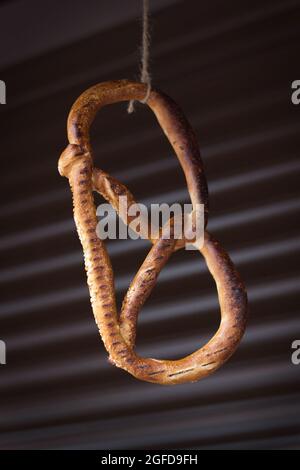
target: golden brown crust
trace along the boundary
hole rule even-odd
[[[215,239],[207,231],[201,252],[216,283],[221,311],[221,321],[219,329],[212,339],[202,348],[180,360],[161,360],[139,357],[134,350],[137,318],[140,310],[154,287],[158,275],[172,253],[179,245],[171,235],[167,241],[162,236],[152,241],[153,245],[132,283],[125,297],[119,319],[117,314],[112,267],[104,244],[96,234],[97,220],[92,191],[97,189],[119,212],[118,197],[121,193],[128,197],[129,205],[134,203],[134,198],[126,187],[106,173],[93,168],[92,157],[89,139],[89,128],[99,108],[107,104],[125,100],[142,100],[147,93],[147,86],[139,83],[134,83],[123,80],[103,83],[89,89],[80,96],[72,108],[68,121],[68,135],[70,144],[60,157],[59,166],[60,173],[68,178],[73,195],[74,216],[78,232],[83,248],[88,282],[95,319],[105,346],[113,363],[127,371],[138,379],[161,384],[173,384],[199,380],[215,371],[233,354],[241,339],[245,329],[247,314],[247,298],[244,286],[234,266],[226,253]],[[195,136],[190,126],[176,104],[165,95],[157,91],[151,91],[147,104],[152,109],[175,151],[184,171],[193,206],[203,202],[207,219],[208,210],[208,196],[206,182]],[[124,222],[129,223],[130,219],[126,216]]]

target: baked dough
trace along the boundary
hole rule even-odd
[[[244,333],[247,319],[247,297],[244,285],[229,256],[209,232],[205,230],[204,244],[200,251],[216,284],[221,312],[221,322],[218,330],[210,341],[202,348],[179,360],[162,360],[140,357],[134,349],[138,314],[155,285],[159,274],[173,252],[185,246],[185,240],[175,240],[172,236],[172,229],[169,239],[164,239],[162,229],[158,238],[151,240],[153,245],[131,284],[124,299],[120,315],[117,313],[112,266],[103,241],[96,235],[97,219],[93,195],[93,191],[99,191],[119,213],[119,195],[128,196],[128,206],[135,202],[131,193],[124,185],[103,171],[94,168],[89,135],[89,129],[98,110],[105,105],[122,101],[143,100],[147,92],[147,85],[124,80],[101,83],[85,91],[73,105],[68,120],[68,134],[69,144],[59,159],[59,173],[68,178],[73,196],[74,218],[83,250],[88,283],[93,311],[98,328],[111,362],[141,380],[162,384],[173,384],[196,381],[213,373],[234,353]],[[183,169],[193,208],[198,204],[204,204],[206,226],[208,215],[208,194],[206,180],[195,134],[181,110],[171,98],[156,90],[151,90],[147,103],[153,112],[174,150]],[[174,228],[174,219],[170,224]],[[128,216],[124,222],[129,223]]]

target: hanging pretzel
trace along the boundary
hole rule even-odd
[[[142,100],[147,92],[147,85],[122,80],[102,83],[90,88],[81,95],[72,107],[68,120],[68,138],[70,143],[59,159],[59,173],[68,178],[73,195],[74,217],[83,249],[92,306],[96,322],[111,362],[127,371],[140,380],[163,384],[173,384],[199,380],[215,371],[233,354],[241,339],[245,329],[247,313],[247,298],[245,288],[230,258],[217,241],[206,230],[204,243],[200,251],[205,259],[208,269],[216,282],[221,312],[221,320],[219,329],[213,337],[205,346],[180,360],[161,360],[140,357],[134,350],[137,317],[147,298],[155,286],[158,275],[175,249],[181,248],[185,244],[185,240],[174,240],[174,219],[171,220],[171,230],[168,239],[164,239],[164,229],[160,230],[159,238],[151,240],[153,245],[131,284],[125,297],[119,318],[117,313],[113,273],[110,260],[104,244],[96,234],[97,220],[93,194],[93,190],[100,192],[119,213],[119,195],[126,195],[130,206],[135,201],[127,188],[109,175],[100,170],[94,169],[89,134],[90,126],[98,110],[105,105],[121,101]],[[208,194],[206,181],[195,135],[186,119],[176,104],[168,97],[160,92],[152,90],[147,101],[173,148],[183,169],[193,207],[203,203],[206,222],[208,214]],[[125,223],[129,221],[127,213]]]

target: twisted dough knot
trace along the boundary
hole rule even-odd
[[[147,85],[122,80],[98,84],[84,92],[73,105],[68,120],[68,132],[69,144],[59,159],[59,173],[68,178],[73,196],[75,222],[83,249],[93,312],[103,341],[111,362],[127,371],[138,379],[161,384],[174,384],[198,380],[214,372],[232,355],[239,343],[245,330],[247,315],[247,296],[243,282],[226,252],[209,232],[205,231],[204,243],[200,251],[216,283],[221,311],[221,322],[218,330],[211,340],[202,348],[179,360],[161,360],[140,357],[134,350],[138,314],[156,284],[157,277],[173,252],[185,246],[185,240],[174,240],[174,219],[170,219],[171,231],[167,239],[164,235],[164,227],[152,240],[148,232],[142,235],[148,237],[153,245],[131,284],[123,301],[121,312],[117,313],[112,267],[104,244],[98,237],[96,232],[97,222],[93,191],[99,192],[123,218],[125,224],[130,222],[129,207],[135,203],[133,196],[125,186],[106,173],[93,167],[89,136],[89,128],[98,110],[103,106],[114,102],[143,99],[147,91]],[[179,107],[169,97],[158,91],[152,90],[146,103],[154,113],[160,125],[171,144],[183,169],[194,211],[198,204],[204,204],[205,226],[208,218],[208,194],[206,180],[196,138],[194,133]],[[128,211],[124,215],[120,203],[119,195],[126,195]]]
[[[81,164],[84,160],[86,163],[90,162],[92,163],[89,153],[84,151],[84,149],[79,145],[69,144],[61,155],[59,159],[58,165],[58,169],[61,176],[70,177],[70,173],[74,165]]]

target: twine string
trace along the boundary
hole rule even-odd
[[[142,45],[141,52],[142,50],[141,59],[141,69],[140,82],[147,84],[147,92],[143,100],[141,100],[141,103],[146,104],[151,92],[151,75],[149,69],[150,44],[151,41],[149,29],[149,0],[143,0],[143,10],[142,33]],[[134,100],[130,100],[127,111],[131,114],[134,110]]]

